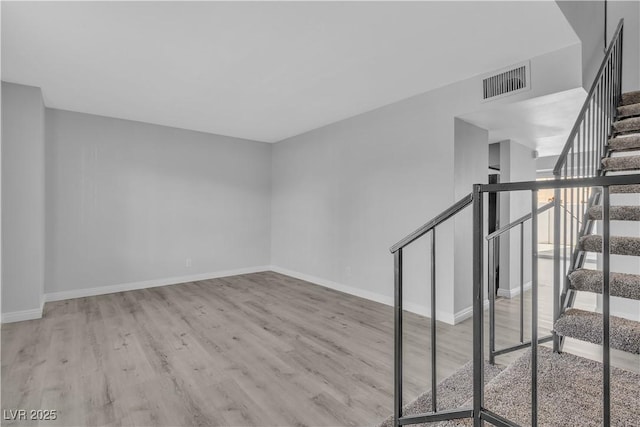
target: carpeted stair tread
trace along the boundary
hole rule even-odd
[[[610,295],[613,296],[637,300],[640,300],[640,275],[612,272],[610,275]],[[603,285],[603,272],[598,270],[582,269],[574,270],[569,276],[571,290],[583,291],[597,293],[601,294]]]
[[[617,116],[619,119],[628,117],[639,116],[640,114],[640,102],[635,104],[626,105],[618,107],[617,112]]]
[[[640,156],[636,155],[637,156],[614,157],[602,158],[603,169],[608,172],[617,171],[636,170],[640,169]]]
[[[635,91],[631,92],[623,93],[620,105],[623,106],[640,103],[640,91]]]
[[[640,238],[636,237],[622,236],[610,236],[610,254],[621,255],[640,256]],[[583,251],[600,253],[602,250],[602,235],[588,235],[580,238],[578,244],[578,248]]]
[[[627,118],[614,122],[613,125],[615,132],[620,133],[625,133],[636,132],[640,131],[640,117],[630,117],[632,118]]]
[[[631,134],[633,135],[621,136],[608,140],[608,149],[612,151],[619,151],[640,150],[640,135],[636,134]]]
[[[640,193],[640,184],[630,184],[626,185],[614,185],[610,186],[610,193],[615,194],[636,194]]]
[[[538,347],[538,425],[542,427],[602,427],[602,363],[567,353],[555,353],[546,347]],[[485,407],[498,414],[507,418],[521,426],[531,426],[531,351],[529,350],[511,364],[496,378],[487,384],[484,394]],[[640,374],[615,367],[611,367],[611,427],[640,426],[640,406],[637,399],[640,392]],[[451,427],[474,426],[470,420],[456,420],[435,424],[442,427]],[[465,406],[471,406],[472,401],[468,401]]]
[[[610,220],[627,221],[640,221],[640,206],[610,206]],[[602,220],[603,212],[603,207],[599,205],[597,206],[593,206],[587,210],[587,218],[593,220]]]
[[[554,323],[554,330],[559,335],[597,344],[602,344],[603,319],[600,313],[593,312],[576,309],[569,309]],[[610,347],[635,354],[640,354],[640,322],[614,316],[610,316]]]
[[[468,362],[453,374],[439,383],[437,389],[437,396],[438,410],[455,409],[462,405],[473,396],[473,362]],[[403,407],[403,415],[410,415],[431,412],[431,392],[430,390],[418,396],[414,401],[407,404]],[[490,381],[503,371],[504,367],[497,365],[491,365],[485,362],[485,382]],[[379,427],[393,427],[393,416],[390,416],[382,422]],[[429,424],[416,424],[416,426],[433,426],[433,422]]]

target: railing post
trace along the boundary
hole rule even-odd
[[[431,380],[432,400],[432,412],[437,412],[437,373],[436,358],[437,354],[436,339],[436,230],[435,227],[432,231],[431,250],[431,327],[431,364],[432,376]]]
[[[538,262],[538,240],[537,236],[538,228],[538,218],[536,214],[538,199],[538,190],[534,189],[531,193],[532,217],[532,239],[532,320],[531,343],[531,394],[532,398],[531,407],[531,412],[532,427],[537,427],[537,417],[538,413],[537,408],[537,390],[537,380],[538,374],[537,370],[538,352]]]
[[[603,426],[608,427],[610,424],[610,327],[610,203],[609,186],[603,186],[603,236],[602,243],[603,265],[603,288],[602,292],[603,304],[603,402]]]
[[[620,83],[618,90],[618,94],[620,102],[622,99],[622,87],[623,83],[622,76],[623,78],[622,72],[624,51],[623,50],[624,19],[622,19],[622,28],[619,34],[619,52],[620,50],[619,59],[619,67],[618,71],[619,75]]]
[[[398,427],[400,418],[402,417],[402,405],[403,401],[402,394],[402,379],[403,372],[402,367],[403,351],[403,339],[402,335],[403,331],[402,322],[403,318],[402,295],[402,253],[403,249],[401,248],[394,253],[394,284],[395,290],[394,319],[394,412],[394,426]]]
[[[489,363],[493,365],[495,364],[495,352],[496,348],[495,341],[495,300],[496,286],[495,263],[495,239],[500,239],[500,235],[488,241],[488,264],[489,268],[488,275],[489,293],[488,297],[489,301]]]
[[[481,414],[483,407],[484,375],[483,322],[483,211],[483,196],[480,184],[475,184],[473,188],[473,299],[473,403],[474,427],[481,427],[482,423]]]
[[[520,343],[524,343],[524,223],[521,223],[520,228],[520,320],[520,326],[519,324],[520,332]],[[535,210],[532,216],[537,215]]]
[[[560,246],[561,232],[561,193],[560,189],[554,189],[554,234],[553,277],[553,325],[559,318],[561,310],[560,304],[561,276]],[[553,331],[553,350],[556,354],[560,352],[560,337]],[[556,175],[555,178],[560,179],[560,175]]]

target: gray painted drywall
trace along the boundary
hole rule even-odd
[[[390,302],[393,294],[393,259],[388,250],[389,246],[452,204],[455,198],[454,179],[454,117],[477,110],[578,87],[581,83],[580,46],[576,45],[531,60],[532,90],[483,104],[480,99],[481,78],[477,77],[426,93],[277,143],[273,149],[272,178],[272,264],[283,269],[343,286],[357,293]],[[437,304],[447,322],[454,319],[454,233],[453,223],[447,221],[438,232]],[[405,300],[420,312],[427,312],[429,273],[427,265],[428,238],[408,248],[405,254]],[[487,146],[480,166],[486,181],[488,158]]]
[[[605,46],[604,37],[604,1],[556,1],[568,21],[582,42],[583,86],[588,91],[595,77],[603,58]],[[640,90],[640,1],[608,1],[607,24],[608,35],[607,40],[608,45],[621,17],[625,19],[623,51],[623,91]]]
[[[2,139],[2,123],[1,117],[0,119],[0,322],[1,322],[3,310],[2,307],[2,287],[3,289],[2,280],[2,243],[2,210],[1,206],[2,194]],[[0,82],[0,116],[2,116],[2,101],[1,103],[2,95],[2,85]]]
[[[388,246],[454,201],[453,168],[454,116],[478,109],[548,94],[580,85],[578,44],[531,60],[533,90],[484,104],[480,103],[480,76],[313,131],[272,147],[258,143],[128,121],[47,109],[46,132],[46,293],[59,295],[108,286],[193,276],[267,264],[271,250],[271,263],[321,280],[350,285],[349,291],[390,302],[391,258],[387,251]],[[438,306],[453,320],[453,222],[440,228],[438,249],[445,266],[438,269]],[[405,253],[407,296],[417,308],[429,305],[424,284],[429,274],[424,262],[425,242],[418,243]],[[270,200],[271,178],[279,183]],[[278,236],[270,246],[270,235]],[[441,191],[433,192],[435,182]]]
[[[195,275],[268,265],[270,244],[270,144],[261,143],[130,121],[50,109],[46,110],[47,143],[46,163],[47,189],[46,209],[47,213],[46,234],[47,238],[46,293],[52,293],[151,280]]]
[[[603,57],[604,35],[604,14],[603,3],[600,1],[556,1],[559,7],[574,30],[582,43],[582,47],[583,87],[588,91]]]
[[[512,140],[500,142],[501,150],[501,182],[532,181],[536,179],[536,160],[533,155],[532,149]],[[505,237],[501,237],[500,244],[500,276],[499,293],[507,290],[511,293],[517,292],[520,285],[520,267],[519,258],[521,241],[519,229],[515,228]],[[500,225],[503,226],[532,211],[531,191],[526,191],[521,192],[505,193],[500,194]],[[524,284],[531,280],[531,221],[526,221],[524,229]]]
[[[39,88],[6,83],[2,81],[2,280],[2,314],[32,310],[37,312],[41,307],[41,299],[43,294],[45,263],[45,189],[44,166],[45,159],[44,120],[45,111],[41,92]]]
[[[500,159],[500,144],[498,143],[493,143],[489,145],[489,167],[496,169],[497,169],[495,173],[499,173]]]
[[[612,37],[618,22],[622,18],[624,18],[623,63],[623,85],[622,89],[624,92],[640,90],[640,1],[608,1],[608,41]]]
[[[474,183],[487,183],[488,179],[489,151],[489,131],[460,119],[455,119],[454,132],[454,183],[455,200],[458,200],[470,193]],[[458,313],[472,304],[472,288],[473,278],[472,274],[473,222],[472,210],[469,208],[457,215],[454,220],[455,231],[454,262],[454,311]]]

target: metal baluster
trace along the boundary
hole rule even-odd
[[[431,380],[432,398],[432,412],[437,412],[437,371],[436,358],[437,354],[436,341],[436,230],[434,227],[432,231],[431,250],[431,358],[432,376]]]
[[[553,281],[553,318],[554,324],[559,318],[561,310],[560,307],[561,275],[560,254],[560,244],[561,208],[561,191],[557,187],[554,191],[554,252]],[[560,350],[560,341],[559,336],[553,331],[553,351],[557,354]],[[554,178],[559,179],[560,175]]]
[[[524,223],[521,223],[520,226],[520,343],[524,343]]]
[[[594,103],[592,99],[589,105],[589,144],[590,148],[589,152],[591,153],[591,163],[590,161],[591,169],[591,176],[596,176],[598,167],[595,152],[595,144],[593,140],[593,119]]]
[[[564,191],[564,199],[563,197],[564,208],[562,213],[564,221],[564,226],[563,230],[564,234],[563,243],[564,256],[563,263],[564,261],[563,276],[563,293],[566,294],[568,289],[567,275],[568,271],[568,267],[567,263],[568,259],[568,248],[569,244],[568,237],[568,199],[568,189],[565,188]],[[566,162],[564,168],[565,172],[564,175],[566,180],[568,173],[568,162]]]
[[[531,342],[531,367],[532,371],[531,376],[531,386],[532,404],[531,402],[532,427],[537,427],[537,417],[538,413],[537,408],[537,386],[538,374],[537,370],[538,356],[538,260],[537,236],[538,224],[538,219],[536,214],[538,195],[538,190],[534,189],[531,193],[532,219],[531,229],[532,237],[532,319]]]
[[[501,238],[498,236],[489,240],[488,249],[489,281],[489,335],[489,361],[493,366],[495,363],[495,352],[496,348],[495,341],[495,302],[496,284],[495,265],[496,261],[495,250],[495,240]]]
[[[597,118],[597,136],[598,152],[598,156],[600,160],[599,168],[603,168],[601,161],[603,157],[604,152],[603,147],[603,124],[602,126],[603,111],[602,100],[603,80],[601,79],[598,84],[597,103],[598,107]]]
[[[611,98],[612,92],[612,75],[611,71],[612,66],[611,62],[608,62],[606,67],[607,87],[607,93],[606,91],[607,99],[607,117],[610,125],[612,123],[611,116],[611,110],[612,102]],[[608,128],[609,134],[610,132],[610,128]]]
[[[603,187],[603,237],[602,241],[603,265],[603,365],[603,425],[606,427],[610,426],[610,329],[610,247],[610,203],[609,186]]]
[[[484,402],[484,371],[483,366],[484,362],[483,335],[483,222],[483,196],[480,184],[475,184],[473,188],[473,293],[474,300],[473,311],[473,405],[474,427],[481,427],[482,423],[481,414]]]
[[[623,31],[620,31],[619,36],[619,43],[618,41],[620,51],[619,60],[619,65],[618,70],[620,81],[620,85],[618,90],[619,100],[621,100],[622,96],[622,88],[623,82],[622,77],[624,52],[623,35]]]
[[[571,195],[570,198],[570,203],[568,207],[569,216],[570,224],[570,230],[569,228],[570,238],[569,242],[570,244],[570,248],[569,253],[571,254],[571,258],[573,258],[574,248],[574,210],[575,202],[574,197],[575,189],[573,186],[570,190]],[[573,146],[572,145],[571,154],[571,178],[575,178],[575,155]],[[569,266],[570,271],[573,269],[573,265]],[[575,145],[575,139],[574,142]]]
[[[605,98],[606,103],[605,108],[606,106],[606,117],[607,123],[606,132],[607,132],[606,136],[607,140],[611,132],[611,122],[612,124],[611,116],[611,99],[610,101],[611,93],[611,81],[610,64],[609,62],[605,68],[606,82],[606,100]]]
[[[402,324],[403,318],[402,310],[403,302],[402,275],[403,249],[401,248],[394,253],[395,305],[394,340],[394,368],[395,373],[394,390],[394,426],[399,426],[399,421],[402,416],[402,405],[403,399],[402,395],[403,391],[402,377],[403,373],[402,364],[403,336],[402,338],[403,329]]]
[[[602,99],[603,97],[604,81],[602,77],[599,83],[598,94],[598,104],[599,108],[598,115],[598,146],[600,151],[599,156],[602,159],[604,153],[603,150],[604,130],[604,109]],[[602,168],[602,164],[599,166]]]

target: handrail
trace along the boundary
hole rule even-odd
[[[584,187],[598,187],[616,185],[621,185],[640,184],[640,174],[632,174],[628,175],[621,175],[599,176],[584,178],[578,178],[558,179],[538,181],[527,181],[492,184],[479,184],[480,193],[495,192],[504,192],[549,189],[564,189]]]
[[[503,227],[486,236],[486,240],[491,240],[498,236],[528,220],[533,216],[529,213],[517,219]],[[555,201],[552,201],[538,208],[537,214],[543,213],[551,208],[555,205]]]
[[[574,140],[580,128],[583,119],[595,93],[597,87],[607,64],[607,59],[610,55],[618,39],[619,34],[622,30],[625,19],[621,18],[604,57],[604,59],[596,75],[589,92],[584,102],[577,119],[566,142],[553,170],[554,175],[559,175],[566,161]]]
[[[466,196],[444,211],[399,241],[390,248],[390,252],[394,253],[416,240],[441,223],[447,220],[472,203],[473,197],[471,193]]]

